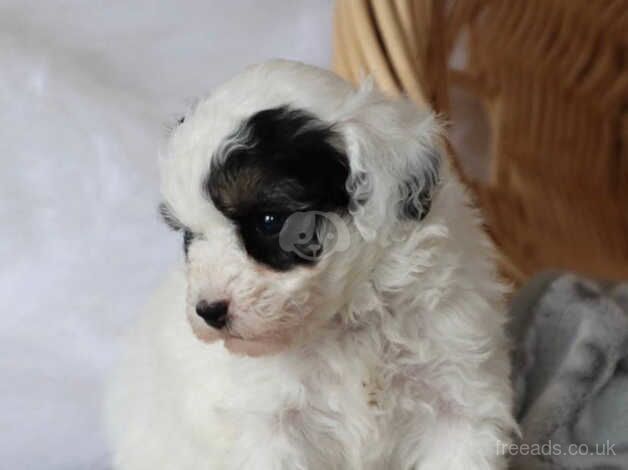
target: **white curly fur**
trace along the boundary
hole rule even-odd
[[[470,206],[466,192],[443,161],[438,171],[434,154],[440,130],[436,119],[403,100],[390,100],[367,86],[358,91],[331,73],[293,62],[273,61],[248,69],[199,103],[173,135],[167,157],[162,160],[163,194],[179,221],[201,236],[190,246],[189,259],[160,290],[130,338],[128,352],[111,386],[106,408],[116,470],[296,469],[393,470],[503,469],[507,463],[498,451],[516,427],[512,419],[508,353],[504,333],[503,286],[497,281],[491,244],[481,229],[478,214]],[[352,169],[348,187],[356,201],[347,220],[351,239],[348,248],[323,258],[314,268],[297,268],[280,274],[260,267],[240,247],[234,228],[199,190],[217,146],[244,119],[257,111],[285,104],[305,109],[335,126]],[[194,306],[200,298],[212,299],[230,297],[235,315],[233,336],[217,333],[195,319]],[[429,214],[421,221],[401,219],[396,209],[401,199],[419,192],[436,170],[440,179]],[[408,188],[399,184],[408,174],[419,175]]]

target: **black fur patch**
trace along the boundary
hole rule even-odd
[[[261,111],[243,121],[233,135],[229,136],[221,147],[221,154],[214,155],[209,175],[205,182],[205,189],[216,207],[237,225],[245,248],[250,256],[259,262],[279,271],[287,270],[297,265],[315,264],[316,258],[309,256],[300,256],[299,251],[283,250],[280,245],[279,233],[274,233],[273,228],[292,214],[309,211],[346,213],[350,200],[346,187],[349,171],[348,158],[332,144],[337,138],[332,126],[325,124],[306,111],[283,106]],[[315,237],[307,242],[320,247],[320,241]]]
[[[187,257],[189,250],[190,245],[194,239],[194,235],[191,231],[186,229],[183,233],[183,246],[184,252],[186,256]]]

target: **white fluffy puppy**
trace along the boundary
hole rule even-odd
[[[509,360],[503,327],[502,286],[497,282],[491,247],[464,190],[440,155],[438,122],[405,100],[392,100],[367,87],[357,90],[331,73],[295,62],[273,61],[247,69],[196,106],[174,132],[162,166],[164,203],[161,209],[167,223],[183,232],[185,264],[159,293],[131,338],[129,350],[110,389],[107,410],[116,470],[286,469],[336,470],[371,469],[502,469],[507,464],[500,450],[514,428],[510,412]]]

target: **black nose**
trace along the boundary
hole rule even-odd
[[[228,301],[220,301],[209,303],[204,300],[202,300],[196,304],[196,313],[210,326],[217,329],[220,329],[224,327],[227,321],[228,305]]]

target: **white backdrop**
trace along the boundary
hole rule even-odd
[[[0,467],[13,470],[107,469],[107,451],[100,426],[99,410],[103,381],[116,355],[120,337],[171,264],[181,261],[181,241],[157,221],[156,208],[158,202],[157,155],[168,127],[198,97],[246,65],[273,57],[291,58],[326,66],[330,63],[331,0],[201,0],[191,1],[0,0],[0,348]]]

